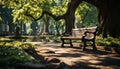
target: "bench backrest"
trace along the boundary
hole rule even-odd
[[[88,28],[80,28],[72,29],[72,36],[76,37],[80,37],[83,36],[86,31],[93,32],[95,32],[97,27],[90,27]],[[91,36],[93,35],[88,35]]]

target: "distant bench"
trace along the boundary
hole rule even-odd
[[[72,40],[82,40],[83,45],[84,43],[83,51],[84,51],[86,46],[87,46],[86,42],[88,41],[92,41],[93,42],[92,46],[93,44],[93,50],[97,50],[95,46],[95,40],[97,29],[97,27],[90,27],[88,28],[82,28],[72,29],[72,35],[66,36],[62,35],[61,37],[61,41],[62,41],[61,47],[64,47],[64,44],[70,44],[70,47],[73,47]]]

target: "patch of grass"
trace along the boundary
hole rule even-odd
[[[31,56],[28,55],[24,50],[24,49],[28,49],[35,48],[35,46],[34,45],[30,43],[26,43],[18,41],[6,42],[6,39],[0,42],[0,69],[14,69],[13,65],[14,65],[18,63],[22,63],[27,62],[33,61],[32,60]]]
[[[60,42],[60,36],[52,35],[42,35],[41,34],[40,39],[43,39],[45,41],[51,41],[52,40],[54,42]]]
[[[17,47],[22,49],[31,48],[35,48],[35,45],[31,44],[32,43],[27,43],[19,41],[7,42],[2,41],[1,43],[0,41],[0,46],[10,46]]]
[[[10,67],[18,63],[30,62],[31,60],[30,56],[25,52],[23,51],[25,50],[12,46],[0,46],[0,60],[1,58],[0,63],[0,67],[4,67],[2,68],[6,67]]]
[[[53,40],[55,42],[60,42],[60,36],[52,36],[48,38],[50,39],[48,40]]]

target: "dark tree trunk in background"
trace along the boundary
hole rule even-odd
[[[33,23],[31,25],[32,32],[31,35],[36,35],[37,33],[38,23],[35,21],[33,21]]]
[[[21,35],[25,35],[26,33],[26,25],[23,23],[20,24],[20,29]]]
[[[7,33],[7,35],[10,34],[14,34],[15,32],[15,24],[12,23],[13,19],[13,16],[10,14],[12,14],[12,10],[7,8],[3,7],[3,5],[0,5],[0,16],[2,20],[0,20],[1,26],[0,25],[1,30],[0,28],[0,34],[6,35]],[[2,27],[3,23],[6,27],[4,28]],[[2,33],[2,29],[6,30]]]
[[[24,36],[25,34],[26,36],[27,31],[26,30],[26,24],[23,24],[23,32],[22,30]]]
[[[85,0],[85,1],[94,5],[98,8],[99,14],[98,18],[99,17],[99,19],[98,19],[100,24],[99,33],[102,33],[103,37],[107,37],[107,35],[109,35],[116,38],[116,37],[120,37],[120,1],[118,0]]]
[[[46,15],[43,19],[45,25],[44,26],[44,30],[43,34],[49,34],[49,18],[50,20],[49,16]]]
[[[9,23],[9,33],[10,35],[14,35],[15,31],[15,24],[13,23]]]
[[[17,23],[16,26],[15,32],[16,30],[15,35],[16,37],[20,37],[20,27]]]
[[[60,28],[60,23],[56,23],[55,25],[57,26],[55,26],[57,34],[55,35],[60,35],[59,26]]]

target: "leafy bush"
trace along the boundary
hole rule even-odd
[[[21,63],[28,62],[32,60],[31,58],[23,49],[35,48],[35,47],[33,44],[29,43],[20,42],[20,41],[6,42],[6,38],[4,41],[3,39],[1,43],[0,41],[0,69],[14,69],[13,65],[19,63]]]
[[[0,63],[0,67],[9,66],[13,65],[17,63],[22,63],[26,62],[31,61],[31,60],[30,56],[21,49],[17,48],[18,47],[8,46],[0,46],[0,60],[1,58]]]
[[[60,42],[60,37],[58,36],[52,36],[51,35],[50,40],[53,40],[55,42]]]
[[[106,38],[103,39],[102,37],[98,36],[96,39],[96,44],[100,46],[107,46],[116,47],[120,47],[120,39],[110,37]]]
[[[4,45],[5,46],[9,46],[18,47],[22,49],[31,48],[35,48],[35,45],[34,45],[30,43],[26,43],[18,41],[15,41],[11,42],[0,42],[0,45],[3,46]]]
[[[34,45],[30,43],[23,43],[20,45],[18,46],[21,47],[23,49],[30,49],[28,48],[32,49],[30,48],[35,48],[35,45]]]
[[[111,46],[114,47],[120,47],[120,41],[115,40],[111,42]]]

